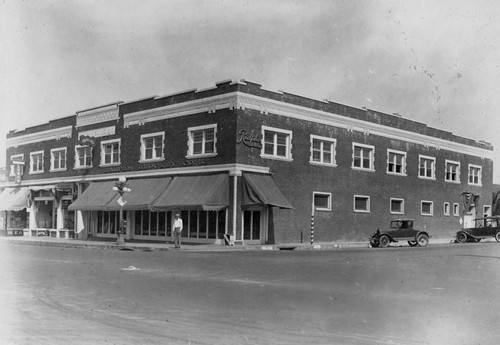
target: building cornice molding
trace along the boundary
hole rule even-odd
[[[112,104],[114,105],[107,106],[103,108],[94,109],[80,112],[77,113],[76,118],[76,128],[100,123],[116,120],[117,122],[119,119],[119,109],[118,104]]]
[[[63,127],[44,131],[13,137],[11,138],[7,138],[6,144],[8,148],[13,147],[35,143],[43,141],[54,140],[58,140],[64,138],[72,138],[72,126]]]

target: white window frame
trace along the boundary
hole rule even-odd
[[[371,145],[362,144],[354,142],[352,144],[352,169],[357,170],[374,172],[375,170],[375,146]],[[364,168],[362,165],[363,160],[361,160],[361,166],[359,167],[355,166],[355,148],[357,147],[369,150],[369,161],[370,165],[369,168]]]
[[[398,214],[403,215],[404,213],[404,199],[400,198],[390,198],[390,206],[389,204],[390,209],[390,213],[393,214]],[[395,201],[400,201],[401,203],[401,211],[394,211],[392,208],[392,202]]]
[[[407,154],[406,152],[391,149],[387,149],[387,171],[386,169],[387,174],[399,176],[407,176],[406,168]],[[402,170],[400,173],[393,171],[389,171],[390,163],[395,163],[390,161],[390,155],[391,153],[397,155],[401,155],[402,157],[403,155],[401,164],[402,166]]]
[[[334,167],[338,165],[336,165],[336,143],[337,143],[336,139],[315,135],[310,135],[310,164],[317,165]],[[316,139],[321,142],[320,155],[320,161],[315,161],[313,156],[314,148],[313,143]],[[330,146],[331,151],[330,153],[330,157],[331,163],[324,162],[324,148],[325,144]]]
[[[423,179],[432,180],[436,180],[436,158],[434,157],[422,155],[419,155],[418,168],[418,178]],[[431,175],[433,176],[422,176],[420,173],[420,171],[421,161],[424,160],[432,161],[432,166]]]
[[[158,132],[146,134],[141,135],[140,140],[140,149],[141,155],[139,163],[157,161],[163,161],[165,158],[165,133],[163,130],[162,132]],[[153,157],[151,158],[146,158],[146,150],[145,139],[151,138],[154,137],[160,137],[161,135],[161,155],[160,157],[156,157],[156,151],[157,150],[153,149]]]
[[[30,152],[30,169],[29,174],[40,174],[44,172],[44,151],[42,150],[40,151]],[[34,162],[33,158],[35,155],[39,155],[41,154],[42,167],[41,170],[36,170],[36,171],[32,168],[34,168]]]
[[[121,165],[121,138],[117,139],[113,139],[104,141],[101,142],[100,149],[101,147],[100,166],[103,167],[116,166]],[[105,152],[104,147],[109,144],[115,144],[113,143],[118,143],[118,162],[105,163]]]
[[[273,159],[278,160],[293,161],[292,154],[292,146],[293,132],[290,130],[281,129],[267,126],[261,126],[262,141],[261,158]],[[276,134],[279,133],[286,135],[286,156],[277,156],[277,135],[274,136],[273,149],[273,154],[269,154],[265,153],[265,135],[266,131],[272,132]]]
[[[187,131],[188,133],[188,150],[186,158],[189,159],[189,158],[212,157],[217,156],[217,124],[210,124],[208,125],[199,126],[193,127],[189,127]],[[213,151],[215,152],[206,153],[205,131],[213,128],[214,132],[214,146]],[[194,154],[194,142],[193,133],[199,131],[203,131],[202,153],[198,154]]]
[[[74,169],[85,169],[92,168],[93,166],[93,148],[90,146],[75,145],[75,154]],[[90,165],[80,165],[80,156],[78,152],[78,149],[85,149],[83,148],[88,148],[90,152]]]
[[[66,171],[67,169],[67,149],[66,147],[62,147],[60,148],[55,148],[51,149],[50,154],[51,152],[51,158],[50,171],[53,172],[62,171]],[[64,168],[58,167],[60,168],[55,168],[55,163],[56,161],[54,155],[57,152],[64,152]]]
[[[482,166],[478,165],[470,164],[468,166],[468,184],[471,185],[482,186]],[[473,177],[475,176],[471,174],[471,170],[473,169],[478,169],[478,174],[477,179],[478,177],[478,183],[471,182],[471,177]]]
[[[460,216],[460,207],[459,203],[454,203],[453,206],[453,216]]]
[[[314,191],[313,193],[313,197],[314,207],[316,211],[331,211],[332,209],[332,195],[331,193],[319,192]],[[326,208],[322,207],[317,207],[315,202],[315,198],[317,195],[322,196],[326,196],[328,200],[328,204]]]
[[[425,200],[421,200],[421,215],[424,216],[434,216],[434,202],[432,201]],[[424,213],[423,211],[423,207],[424,203],[426,203],[430,204],[430,213]]]
[[[451,214],[451,206],[450,202],[444,202],[443,205],[443,212],[444,216],[450,216]]]
[[[353,211],[357,213],[370,213],[371,211],[371,207],[370,196],[360,195],[354,195],[353,200]],[[366,201],[367,209],[363,210],[356,209],[356,200],[357,198],[361,198],[366,199]]]
[[[460,171],[461,167],[460,162],[449,160],[445,160],[445,181],[451,183],[460,183]],[[451,166],[455,167],[457,171],[456,172],[456,178],[455,180],[448,178],[448,170]]]
[[[24,162],[24,154],[16,154],[10,156],[10,171],[9,176],[14,177],[12,176],[16,176],[16,171],[15,173],[16,165],[17,164],[12,164],[13,161],[20,162]],[[24,165],[22,165],[21,175],[22,175],[24,167]]]

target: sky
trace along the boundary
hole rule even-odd
[[[398,113],[407,118],[472,139],[487,141],[495,146],[495,182],[500,184],[500,118],[496,112],[500,107],[500,2],[493,0],[323,0],[253,0],[162,0],[14,0],[0,0],[0,166],[5,166],[5,138],[8,131],[33,126],[83,110],[118,101],[130,101],[155,95],[160,96],[188,89],[209,87],[222,80],[247,80],[261,84],[266,89],[283,91],[317,99],[324,99],[360,108],[364,107],[387,113]]]

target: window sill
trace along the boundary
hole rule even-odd
[[[74,167],[74,170],[81,170],[93,168],[93,166],[77,166],[79,167]]]
[[[294,160],[292,158],[277,156],[262,154],[261,153],[261,158],[268,159],[284,161],[291,162]]]
[[[396,173],[387,171],[387,173],[386,171],[387,175],[396,176],[405,177],[409,176],[405,173]]]
[[[207,158],[216,157],[217,155],[217,153],[210,153],[208,154],[203,154],[193,155],[189,155],[185,156],[186,159],[190,159]]]
[[[375,169],[369,169],[357,167],[352,166],[352,168],[351,166],[352,170],[358,171],[371,172],[375,172]]]
[[[119,166],[122,164],[120,163],[110,163],[108,164],[100,164],[99,167],[105,168],[110,167],[114,167]]]
[[[338,166],[334,163],[326,163],[313,161],[309,161],[309,162],[311,165],[320,166],[329,167],[334,168],[332,167],[336,167]]]
[[[462,182],[459,181],[445,180],[446,183],[460,184]]]
[[[432,181],[436,181],[436,178],[434,177],[428,177],[418,176],[419,179]]]
[[[371,212],[368,210],[354,210],[355,213],[363,213],[367,214]]]
[[[63,169],[52,169],[48,171],[50,172],[62,172],[67,171],[67,168]]]
[[[163,156],[162,158],[146,159],[142,159],[138,162],[141,164],[148,163],[152,163],[165,161],[165,159]]]
[[[44,171],[38,171],[34,172],[29,172],[29,175],[35,175],[44,173]]]

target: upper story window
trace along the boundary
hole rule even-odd
[[[122,139],[117,139],[111,140],[101,142],[101,165],[119,165],[120,163],[121,140]]]
[[[336,165],[335,158],[335,154],[336,140],[331,138],[322,137],[314,135],[311,135],[311,150],[310,163],[323,165],[334,166]]]
[[[90,146],[75,146],[75,169],[89,168],[92,167],[92,147]]]
[[[24,154],[18,154],[16,155],[12,155],[10,158],[11,163],[10,166],[10,176],[16,176],[16,169],[21,169],[20,171],[20,175],[22,175],[24,171],[24,164],[16,164],[12,162],[15,162],[24,163]],[[19,168],[16,167],[19,166]]]
[[[188,128],[188,157],[211,156],[215,156],[217,153],[216,147],[217,137],[217,124],[208,125]]]
[[[421,155],[419,155],[419,178],[435,179],[435,166],[436,160],[434,157],[430,157]]]
[[[66,170],[67,149],[65,148],[58,148],[54,149],[51,149],[51,166],[50,171],[62,171]]]
[[[292,138],[292,131],[262,126],[262,132],[263,142],[261,154],[261,157],[268,158],[288,160],[292,160],[291,146]]]
[[[374,171],[374,150],[375,150],[374,146],[355,143],[353,143],[353,154],[352,167],[357,169]]]
[[[460,164],[461,163],[452,161],[446,160],[445,165],[445,181],[450,182],[460,183]]]
[[[387,173],[391,174],[402,175],[406,175],[406,152],[404,152],[393,150],[388,149],[387,152]]]
[[[141,161],[145,161],[160,160],[164,159],[164,139],[165,135],[164,132],[153,133],[149,134],[141,135]]]
[[[38,151],[36,152],[31,152],[30,155],[30,174],[43,173],[44,169],[43,167],[44,159],[44,151]]]
[[[468,183],[472,185],[482,185],[482,167],[480,166],[469,164],[468,173]]]

